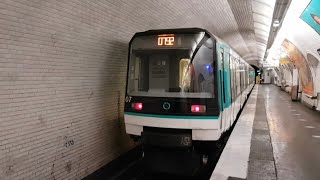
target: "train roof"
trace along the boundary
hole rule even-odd
[[[217,37],[215,36],[208,31],[206,29],[193,27],[194,28],[183,28],[167,29],[157,29],[149,30],[142,32],[138,32],[133,36],[146,35],[151,35],[163,33],[191,33],[200,32],[204,32],[215,38]],[[220,39],[219,40],[220,42]]]
[[[148,30],[143,32],[139,32],[135,33],[135,34],[132,39],[136,36],[145,35],[151,35],[163,33],[191,33],[200,32],[204,32],[208,34],[212,37],[217,41],[222,43],[227,44],[226,42],[225,42],[221,39],[215,35],[211,33],[207,30],[202,28],[194,27],[190,28],[182,28],[164,29],[156,29]]]

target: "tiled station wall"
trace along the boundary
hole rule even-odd
[[[197,27],[210,28],[210,24],[206,23],[212,16],[205,16],[201,19],[195,18],[209,13],[192,10],[196,6],[203,7],[204,3],[196,1],[188,2],[183,0],[171,1],[147,1],[135,0],[131,1],[99,0],[92,1],[80,0],[0,0],[0,179],[80,179],[93,172],[128,149],[133,145],[125,134],[123,127],[123,107],[128,43],[134,32],[160,28]],[[206,5],[223,7],[228,1],[219,2]],[[212,11],[218,16],[225,16],[222,12]]]
[[[0,2],[0,179],[80,179],[116,157],[130,146],[121,127],[123,121],[122,116],[127,48],[127,42],[132,32],[121,30],[118,23],[116,5],[95,3],[87,1],[62,1],[44,0],[11,1],[5,0]]]

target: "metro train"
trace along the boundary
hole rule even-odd
[[[124,110],[124,115],[126,132],[135,140],[141,140],[144,146],[187,149],[191,153],[195,152],[205,159],[207,153],[203,150],[207,143],[215,143],[231,127],[255,83],[255,70],[229,46],[221,40],[204,29],[198,28],[184,28],[182,29],[172,29],[152,30],[135,33],[129,44],[129,48],[126,92]]]

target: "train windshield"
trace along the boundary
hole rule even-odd
[[[214,40],[209,37],[204,33],[196,33],[194,34],[171,34],[153,35],[139,36],[133,39],[130,50],[130,57],[128,70],[128,79],[127,94],[131,96],[167,97],[196,98],[214,98],[214,51],[215,49]]]

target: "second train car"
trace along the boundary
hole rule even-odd
[[[127,81],[124,113],[126,132],[135,140],[142,139],[145,146],[152,146],[169,148],[173,147],[191,149],[206,157],[206,152],[201,150],[210,142],[216,142],[233,124],[249,93],[254,86],[255,76],[254,69],[244,60],[228,45],[204,29],[198,28],[187,28],[183,29],[174,29],[152,30],[136,33],[131,40],[129,46]]]

